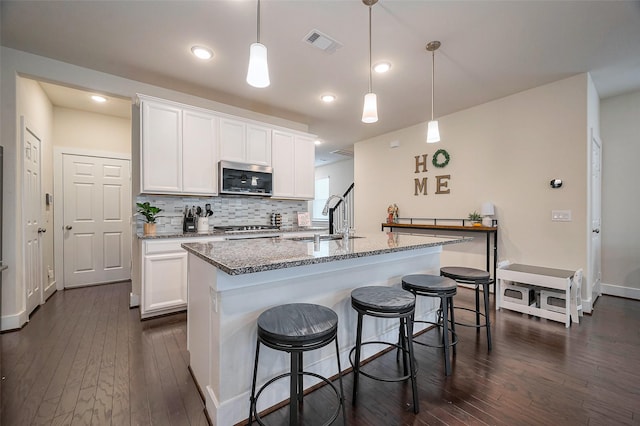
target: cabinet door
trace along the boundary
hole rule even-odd
[[[217,160],[216,127],[216,116],[199,111],[184,109],[183,114],[183,183],[182,192],[188,194],[217,195]]]
[[[142,290],[142,316],[145,317],[151,311],[178,309],[186,307],[187,301],[187,251],[181,250],[178,252],[170,252],[159,254],[146,255],[144,258],[144,276]]]
[[[272,165],[271,157],[272,153],[271,140],[271,129],[265,127],[249,124],[247,124],[246,131],[246,163],[270,166]]]
[[[245,162],[246,155],[245,146],[246,127],[245,123],[238,121],[225,118],[219,118],[219,125],[220,160],[240,162]]]
[[[143,101],[142,108],[141,150],[142,164],[142,192],[161,193],[179,193],[182,189],[182,110],[174,106],[152,101]]]
[[[295,169],[295,197],[303,199],[315,199],[315,144],[314,139],[296,136],[295,141],[294,159]]]
[[[273,196],[287,198],[291,198],[295,196],[295,164],[294,147],[295,139],[293,134],[277,131],[273,131],[272,142],[272,156],[273,178]]]

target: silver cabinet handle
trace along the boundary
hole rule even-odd
[[[70,225],[68,225],[66,226],[65,227],[66,230],[71,230],[72,228],[72,226]]]
[[[37,232],[40,233],[45,233],[46,231],[46,229],[44,228],[38,228]]]

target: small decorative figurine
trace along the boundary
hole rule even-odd
[[[394,203],[389,205],[387,211],[388,215],[387,219],[387,223],[398,223],[398,212],[399,210],[397,204]]]

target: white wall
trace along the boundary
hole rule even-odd
[[[329,183],[329,190],[330,194],[342,195],[354,181],[354,159],[349,159],[322,166],[315,167],[315,178],[316,180],[321,178],[328,177],[330,178]]]
[[[587,74],[582,74],[439,118],[442,141],[437,144],[426,144],[426,123],[360,142],[355,147],[356,229],[364,231],[379,231],[390,203],[397,203],[401,217],[464,218],[473,210],[480,210],[482,202],[491,201],[496,205],[496,217],[499,221],[499,258],[521,263],[567,269],[586,268],[587,172]],[[480,237],[472,243],[446,246],[443,261],[484,268],[485,264],[484,238]],[[445,149],[450,155],[450,163],[439,170],[431,165],[432,155],[439,149]],[[451,194],[435,194],[435,175],[451,175],[448,185]],[[551,222],[551,209],[571,209],[573,221],[569,222]],[[414,195],[414,178],[428,176],[428,195]],[[428,173],[415,173],[415,156],[428,155]],[[552,178],[561,178],[565,183],[561,189],[551,189],[549,183]],[[390,141],[400,141],[399,148],[390,148]]]
[[[53,129],[53,145],[59,147],[74,148],[93,151],[106,151],[130,155],[131,151],[131,120],[124,118],[60,107],[53,107],[54,118]]]
[[[602,219],[602,272],[603,292],[640,299],[640,229],[637,225],[636,215],[640,210],[640,193],[638,187],[640,180],[640,168],[638,164],[640,157],[640,91],[604,99],[601,104],[601,132],[603,148],[602,199],[603,208]]]

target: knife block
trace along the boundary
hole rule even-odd
[[[197,232],[197,216],[186,217],[186,215],[183,220],[183,232]]]

